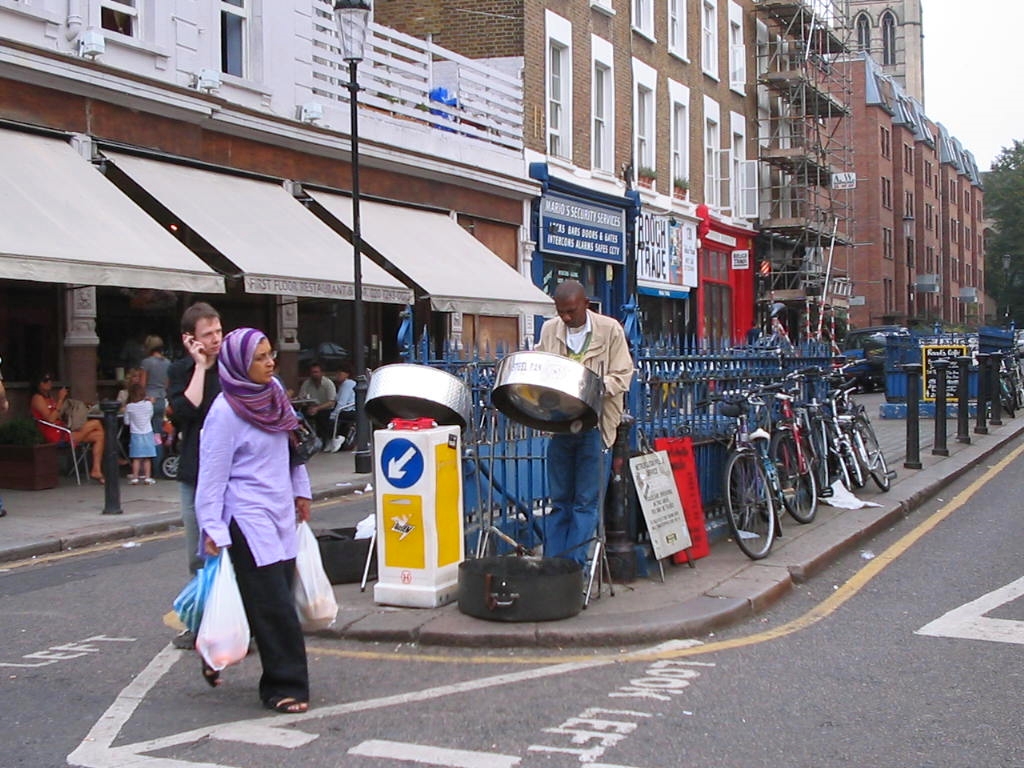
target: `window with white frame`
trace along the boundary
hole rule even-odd
[[[720,208],[722,203],[721,190],[721,156],[720,117],[719,104],[705,96],[704,105],[705,116],[704,129],[704,201],[709,207]]]
[[[686,4],[685,0],[668,0],[668,47],[669,51],[683,58],[687,58],[687,31]]]
[[[639,84],[637,88],[636,125],[636,157],[639,168],[655,169],[654,134],[654,96],[653,91]]]
[[[657,170],[656,146],[656,108],[655,110],[658,73],[656,69],[634,58],[632,63],[635,87],[634,100],[634,162],[638,176],[641,169]]]
[[[689,105],[690,94],[687,87],[670,79],[668,85],[671,108],[670,118],[671,156],[672,183],[674,188],[679,186],[681,190],[689,189],[690,180],[690,159],[689,154],[690,146],[689,123],[690,114]]]
[[[753,219],[758,216],[758,167],[757,160],[747,160],[747,127],[744,115],[731,111],[730,120],[732,136],[731,157],[731,166],[730,205],[733,217]]]
[[[654,15],[653,0],[632,0],[633,6],[632,25],[635,30],[650,38],[654,39]]]
[[[730,89],[744,94],[746,85],[746,53],[743,32],[743,11],[739,4],[731,0],[728,7],[729,23],[729,43]]]
[[[593,62],[592,87],[592,169],[614,172],[614,127],[615,123],[614,106],[613,45],[601,38],[593,36],[591,43]]]
[[[571,24],[563,18],[548,11],[546,15],[547,51],[547,76],[546,80],[547,120],[546,130],[548,154],[555,157],[570,158],[572,151],[572,105],[571,101],[572,85],[571,75],[572,71]]]
[[[703,73],[718,78],[718,33],[717,10],[717,0],[702,0],[701,13],[701,62]]]
[[[135,38],[139,33],[139,25],[137,0],[101,0],[100,8],[101,24],[102,29]]]
[[[249,11],[247,0],[220,0],[220,11],[221,71],[227,74],[239,77],[246,76],[247,42]]]

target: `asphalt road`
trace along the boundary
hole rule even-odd
[[[1024,584],[1019,549],[1024,527],[1020,513],[1022,459],[1013,454],[1004,467],[996,456],[933,502],[793,593],[767,614],[721,633],[644,648],[526,650],[438,649],[309,638],[314,708],[307,716],[274,716],[259,708],[255,688],[260,665],[252,658],[225,672],[226,683],[214,691],[203,684],[195,654],[170,649],[163,617],[181,584],[181,537],[167,536],[135,545],[119,544],[0,571],[0,671],[3,675],[4,766],[136,766],[140,768],[323,766],[466,766],[470,768],[598,766],[644,768],[699,765],[745,768],[757,766],[1018,766],[1024,764],[1024,738],[1020,710],[1020,647],[1024,640]],[[324,521],[359,515],[357,503],[318,511]]]

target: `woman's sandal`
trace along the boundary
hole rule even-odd
[[[210,687],[216,687],[221,684],[220,673],[219,671],[212,668],[204,661],[202,664],[202,674],[204,679]]]
[[[276,697],[268,700],[265,704],[267,708],[281,714],[300,714],[308,711],[309,707],[308,702],[301,701],[293,697]]]

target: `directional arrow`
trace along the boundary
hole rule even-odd
[[[1024,596],[1024,577],[1015,581],[954,609],[917,630],[915,634],[1018,644],[1024,644],[1024,621],[995,618],[991,618],[985,615],[999,607]]]
[[[405,467],[411,460],[415,458],[417,452],[415,447],[409,447],[402,456],[389,461],[386,474],[389,479],[401,479],[406,475]]]

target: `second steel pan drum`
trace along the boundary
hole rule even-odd
[[[576,432],[596,426],[600,415],[603,386],[600,377],[576,361],[549,353],[534,351],[512,353],[499,362],[491,395],[492,402],[497,409],[516,422],[535,428],[553,432]]]
[[[424,365],[399,363],[384,366],[373,371],[368,387],[365,406],[367,414],[377,423],[385,425],[395,418],[408,419],[429,418],[441,425],[457,425],[464,429],[471,420],[472,402],[470,390],[462,380],[443,371]]]

